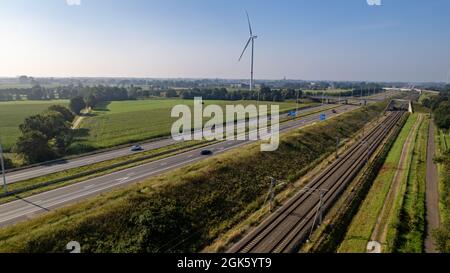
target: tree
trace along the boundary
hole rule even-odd
[[[63,116],[66,121],[71,122],[73,121],[75,117],[73,113],[70,110],[63,106],[59,105],[53,105],[48,108],[49,112],[50,111],[58,112],[59,113]]]
[[[31,163],[35,163],[49,160],[55,157],[54,153],[50,147],[46,136],[38,131],[30,131],[20,136],[14,148],[14,151],[24,156],[27,161]]]
[[[55,157],[64,155],[67,149],[73,141],[73,132],[71,129],[71,124],[67,121],[62,113],[50,110],[45,113],[29,117],[19,127],[22,134],[17,143],[15,149],[16,152],[23,155],[30,163],[34,163],[55,158]]]
[[[29,100],[42,100],[44,96],[44,92],[41,86],[37,84],[33,86],[29,95],[27,96]]]
[[[87,96],[85,102],[87,107],[92,108],[94,108],[96,105],[98,101],[97,100],[95,96],[91,94]]]
[[[51,124],[47,122],[46,117],[42,115],[37,115],[26,118],[25,120],[20,126],[19,124],[19,128],[23,135],[27,134],[27,133],[35,131],[39,132],[44,135],[47,139],[51,138],[53,134],[53,128],[51,128]]]
[[[79,115],[82,109],[86,108],[86,106],[85,102],[83,98],[79,96],[72,98],[70,101],[69,107],[72,112],[78,115]]]
[[[450,92],[450,84],[449,84],[445,85],[445,87],[443,89],[444,92]]]
[[[442,129],[449,129],[450,127],[450,101],[445,101],[441,103],[440,103],[437,109],[434,111],[435,121],[438,127]]]
[[[178,95],[176,91],[171,89],[167,91],[166,92],[165,96],[168,98],[170,98],[177,97]]]
[[[6,170],[13,168],[14,168],[14,165],[11,159],[10,158],[4,157],[4,161],[5,169]],[[1,167],[0,170],[1,172]]]

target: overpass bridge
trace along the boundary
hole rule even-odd
[[[413,113],[414,112],[413,105],[411,100],[399,99],[394,99],[393,101],[392,99],[387,107],[388,112],[389,111],[407,111],[411,113]]]
[[[358,104],[358,105],[362,104],[366,105],[369,102],[380,102],[385,100],[385,98],[375,97],[346,97],[326,96],[306,96],[306,98],[308,98],[315,102],[323,103],[328,104]]]

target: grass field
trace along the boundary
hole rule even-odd
[[[0,252],[62,252],[68,241],[76,239],[81,244],[83,252],[198,252],[260,207],[263,202],[268,190],[267,176],[271,175],[292,182],[297,181],[302,174],[302,168],[325,154],[334,152],[336,135],[345,138],[350,137],[371,119],[379,115],[386,105],[379,104],[369,106],[311,126],[282,135],[279,150],[272,153],[261,153],[259,143],[254,144],[208,159],[142,182],[50,213],[44,216],[0,230]]]
[[[426,205],[425,197],[426,179],[427,145],[428,141],[429,123],[429,119],[424,119],[419,129],[410,166],[409,167],[409,174],[407,178],[406,190],[395,232],[393,232],[394,238],[393,252],[410,253],[420,253],[424,252]]]
[[[410,131],[417,118],[417,115],[412,115],[409,118],[392,147],[386,159],[384,164],[365,199],[361,205],[360,209],[353,219],[351,224],[348,229],[344,239],[337,252],[346,253],[362,253],[366,252],[366,247],[372,233],[380,212],[384,204],[397,168],[398,163],[402,152],[403,146]]]
[[[170,134],[172,123],[178,118],[171,118],[170,115],[172,107],[179,104],[185,104],[191,107],[193,106],[193,100],[167,99],[149,100],[127,101],[112,102],[94,110],[93,116],[85,119],[81,125],[81,129],[85,129],[88,135],[80,139],[80,142],[95,149],[100,148],[112,147],[116,145],[140,141],[157,137],[166,136]],[[228,104],[241,104],[245,105],[257,103],[253,101],[240,101],[236,102],[226,101],[205,101],[205,106],[212,104],[216,104],[222,106]],[[291,102],[275,103],[280,105],[280,111],[284,111],[296,108],[296,104]],[[299,105],[299,107],[304,107],[307,105]],[[268,104],[264,102],[260,104]]]
[[[52,101],[27,101],[5,102],[0,102],[0,134],[2,143],[6,151],[10,149],[15,143],[20,134],[18,126],[28,117],[42,112],[47,109],[50,105],[59,104],[64,105],[68,105],[68,101],[60,100],[56,100]]]

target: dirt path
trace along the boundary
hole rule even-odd
[[[72,129],[78,129],[81,123],[84,119],[86,117],[82,116],[77,116],[75,121],[74,122],[72,126]]]
[[[76,116],[74,123],[73,121],[72,129],[78,129],[80,127],[81,123],[86,117],[86,116],[92,112],[92,109],[90,108],[88,109],[84,109],[82,110],[80,115],[78,116]]]
[[[428,253],[435,253],[437,252],[434,241],[431,234],[433,230],[438,228],[440,224],[439,207],[438,177],[437,167],[433,160],[435,155],[435,128],[434,124],[432,120],[430,120],[429,134],[427,150],[427,162],[426,185],[426,211],[427,231],[427,235],[425,241],[425,251]]]
[[[388,219],[392,212],[395,206],[394,205],[396,198],[401,187],[401,183],[405,175],[408,170],[406,165],[409,153],[411,149],[412,144],[420,124],[422,120],[422,115],[420,115],[415,122],[405,141],[397,168],[396,172],[392,181],[391,186],[382,209],[379,215],[373,232],[371,237],[371,241],[379,242],[383,245],[387,244],[386,243],[386,239],[388,230],[389,223]]]

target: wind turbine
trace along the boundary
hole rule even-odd
[[[253,33],[249,16],[247,10],[246,12],[248,23],[249,28],[250,36],[239,59],[239,61],[241,60],[249,45],[251,42],[251,72],[250,87],[250,91],[254,90],[253,89],[253,80],[254,62],[254,40],[259,36],[253,35]]]

